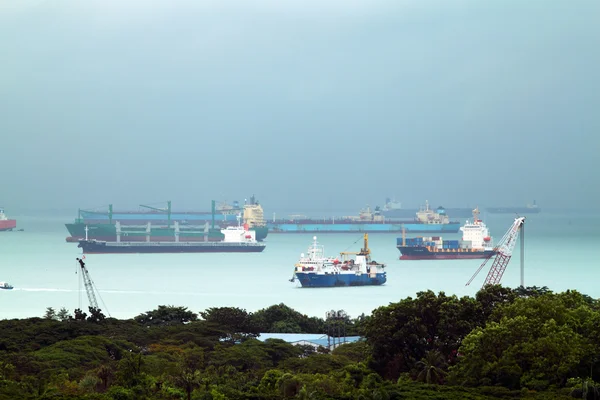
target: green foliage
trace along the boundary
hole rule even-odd
[[[492,320],[483,328],[477,328],[465,338],[460,349],[461,357],[457,366],[452,369],[453,381],[472,385],[500,385],[512,389],[526,388],[538,390],[543,390],[551,385],[564,387],[568,378],[575,375],[582,364],[589,364],[591,359],[590,355],[598,352],[598,346],[594,334],[600,320],[600,315],[590,308],[586,300],[577,292],[568,292],[556,295],[548,293],[537,296],[516,299],[513,303],[503,305],[492,312]]]
[[[375,310],[372,316],[330,321],[308,317],[282,304],[251,313],[233,307],[211,308],[202,313],[202,320],[184,307],[162,306],[127,321],[103,317],[100,310],[90,309],[90,316],[77,309],[72,318],[64,308],[57,313],[49,307],[44,318],[0,321],[0,399],[82,399],[93,400],[126,399],[190,400],[239,399],[271,400],[288,399],[468,399],[507,399],[556,400],[571,398],[599,398],[600,388],[592,379],[600,376],[600,309],[597,301],[574,291],[556,294],[545,288],[528,287],[513,290],[497,286],[489,286],[478,292],[476,298],[449,296],[428,291]],[[341,345],[331,351],[323,348],[316,352],[312,346],[295,346],[275,338],[262,342],[252,337],[261,331],[299,331],[320,333],[342,321],[347,333],[362,332],[367,340]]]
[[[320,319],[302,314],[281,303],[258,311],[252,315],[252,322],[262,332],[287,333],[324,333],[324,322]]]
[[[260,332],[259,327],[253,322],[252,315],[248,313],[243,309],[232,307],[219,307],[217,308],[210,308],[205,311],[200,313],[204,321],[222,330],[223,332],[222,338],[232,343],[248,339],[248,338],[257,337]]]
[[[143,313],[135,317],[134,320],[143,325],[148,326],[162,326],[182,324],[197,320],[197,314],[190,311],[185,307],[166,306],[160,305],[157,309]]]

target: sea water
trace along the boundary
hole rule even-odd
[[[184,306],[197,313],[211,307],[232,306],[254,311],[275,304],[283,303],[305,314],[323,317],[328,310],[344,310],[353,317],[426,290],[459,295],[474,295],[484,282],[492,259],[468,287],[467,282],[484,260],[400,260],[395,240],[401,234],[381,233],[368,235],[373,260],[387,264],[387,282],[384,286],[320,288],[300,288],[298,281],[290,282],[297,259],[312,243],[313,234],[270,234],[266,240],[267,246],[263,253],[177,254],[109,254],[87,255],[85,260],[91,277],[99,292],[98,304],[105,313],[117,318],[129,318],[164,305]],[[0,232],[0,281],[10,282],[15,288],[11,290],[0,290],[0,319],[42,316],[47,307],[74,309],[79,307],[86,311],[89,304],[76,259],[82,255],[76,243],[66,243],[68,233],[63,223],[70,221],[70,216],[16,216],[21,232]],[[597,250],[600,243],[600,215],[545,211],[527,217],[525,228],[525,286],[546,286],[555,291],[574,289],[596,298],[600,296]],[[343,251],[359,251],[363,243],[362,233],[344,234],[317,234],[319,243],[324,245],[326,254],[334,256]],[[495,240],[500,240],[516,216],[483,214],[481,216],[490,229]],[[518,242],[501,284],[511,287],[520,286],[520,243]],[[443,234],[444,239],[459,239],[461,234]]]

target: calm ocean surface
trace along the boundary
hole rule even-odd
[[[87,266],[105,305],[98,299],[101,308],[115,318],[129,318],[162,305],[185,306],[196,312],[215,306],[234,306],[253,311],[275,304],[283,303],[309,315],[323,317],[327,310],[344,309],[353,317],[427,289],[460,295],[473,295],[482,285],[489,268],[484,269],[470,286],[464,286],[483,260],[400,261],[395,247],[397,234],[369,234],[373,259],[387,263],[387,284],[377,287],[303,289],[290,281],[294,264],[311,243],[313,234],[269,234],[266,250],[259,254],[192,254],[86,255]],[[68,233],[63,224],[72,220],[71,216],[15,216],[24,232],[0,232],[0,281],[7,281],[16,287],[12,290],[0,290],[0,319],[42,316],[47,307],[74,309],[80,306],[87,311],[87,295],[81,291],[75,260],[80,254],[76,244],[64,242]],[[544,211],[538,215],[527,216],[525,235],[525,285],[547,286],[554,291],[576,289],[593,297],[600,297],[598,262],[597,257],[600,241],[600,215]],[[362,244],[362,234],[320,234],[318,239],[330,256],[342,251],[358,251]],[[481,215],[498,241],[513,222],[513,216]],[[503,278],[503,284],[512,287],[520,285],[519,244]],[[443,237],[458,240],[459,233]]]

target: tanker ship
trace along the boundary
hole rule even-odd
[[[401,238],[397,238],[397,247],[401,254],[400,259],[405,260],[459,259],[469,259],[488,258],[495,254],[492,238],[487,227],[479,217],[479,210],[477,208],[472,211],[473,215],[473,222],[467,221],[465,225],[459,228],[462,232],[462,240],[443,240],[442,237],[427,237],[405,238],[404,233]]]
[[[400,232],[404,231],[414,233],[455,233],[459,231],[460,223],[451,221],[443,209],[431,210],[427,201],[426,205],[416,212],[416,217],[412,220],[403,221],[399,220],[389,221],[376,209],[373,213],[368,206],[360,212],[359,216],[350,216],[338,218],[333,217],[328,219],[309,219],[303,216],[292,216],[288,219],[275,219],[266,223],[270,233],[352,233],[356,232],[371,233]]]
[[[380,209],[383,216],[389,219],[399,219],[412,217],[420,209],[414,208],[403,208],[401,202],[399,202],[394,199],[386,198],[384,206]],[[441,206],[437,210],[444,210],[445,213],[455,218],[469,218],[472,214],[472,207],[461,207],[445,208]]]
[[[252,195],[250,203],[240,208],[235,201],[234,206],[220,205],[218,208],[213,200],[211,212],[171,212],[171,201],[167,202],[167,208],[159,208],[147,206],[152,211],[126,211],[114,212],[111,204],[108,208],[108,212],[89,211],[79,210],[79,214],[74,223],[65,224],[70,236],[66,238],[68,242],[77,242],[86,237],[103,241],[115,241],[118,235],[127,238],[129,242],[164,241],[174,241],[177,229],[180,237],[189,242],[199,241],[220,241],[224,239],[220,229],[236,225],[236,216],[233,212],[243,213],[243,222],[248,225],[250,230],[255,232],[256,240],[263,241],[269,232],[264,220],[262,207]]]
[[[5,215],[4,210],[3,208],[0,208],[0,231],[11,231],[16,228],[16,220],[12,219],[10,219]]]

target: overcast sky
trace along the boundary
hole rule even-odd
[[[209,209],[209,200],[241,200],[254,192],[268,210],[355,208],[383,203],[385,196],[394,196],[408,206],[416,206],[426,199],[438,206],[521,205],[536,199],[542,208],[600,204],[600,50],[600,1],[533,0],[473,1],[375,0],[166,0],[0,0],[0,133],[2,140],[0,205],[16,210],[91,207],[112,203],[121,208],[170,199],[181,209]]]

